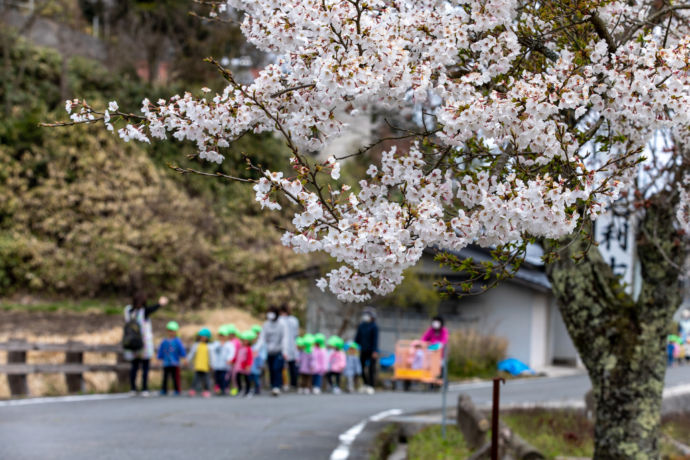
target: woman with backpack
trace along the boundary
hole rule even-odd
[[[137,292],[133,297],[132,304],[126,306],[124,312],[125,323],[123,337],[124,358],[131,362],[130,375],[130,387],[132,395],[137,393],[136,379],[140,366],[142,370],[142,377],[141,396],[148,396],[148,376],[150,361],[154,354],[154,341],[150,316],[161,307],[165,307],[168,303],[167,297],[161,296],[156,304],[146,307],[146,298],[142,292]]]

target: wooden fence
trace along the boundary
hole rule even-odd
[[[128,382],[130,364],[124,361],[121,345],[91,345],[73,341],[62,343],[30,343],[23,340],[13,340],[8,342],[0,343],[0,351],[7,351],[7,364],[0,364],[0,374],[6,374],[12,396],[28,395],[27,375],[33,373],[64,373],[68,392],[75,393],[86,391],[83,376],[84,372],[116,372],[119,384],[123,385]],[[27,355],[29,351],[60,352],[65,354],[64,363],[27,363]],[[117,355],[117,364],[84,364],[84,353],[113,353]]]

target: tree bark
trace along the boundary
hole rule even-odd
[[[659,440],[660,412],[666,365],[666,337],[671,319],[681,300],[679,277],[685,254],[683,246],[679,244],[674,223],[673,205],[667,194],[654,197],[641,220],[637,237],[637,249],[642,275],[641,292],[636,300],[626,293],[622,285],[596,247],[587,248],[587,242],[581,237],[566,248],[559,259],[546,267],[567,329],[589,373],[596,403],[595,446],[594,459],[659,459]],[[583,251],[587,252],[579,263],[574,262],[573,256],[581,256]]]

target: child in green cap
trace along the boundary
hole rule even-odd
[[[329,351],[328,358],[328,371],[326,375],[327,381],[334,394],[341,394],[340,383],[341,375],[346,365],[346,355],[343,349],[344,342],[339,336],[331,336],[328,341],[328,347]]]
[[[241,394],[244,386],[244,397],[249,394],[251,387],[251,370],[253,359],[252,343],[256,338],[256,334],[251,331],[247,331],[240,334],[239,335],[242,344],[237,352],[235,363],[237,378],[238,395]]]
[[[157,359],[162,362],[163,370],[163,380],[160,395],[166,395],[168,387],[168,379],[172,380],[172,385],[176,396],[180,394],[180,362],[186,363],[186,353],[184,345],[178,336],[179,325],[176,321],[171,321],[166,324],[167,338],[162,341],[158,348]]]
[[[211,369],[211,356],[208,342],[211,340],[211,331],[207,328],[202,328],[197,335],[197,339],[190,352],[188,359],[194,371],[194,375],[192,387],[189,391],[189,396],[195,396],[197,392],[203,388],[201,395],[205,398],[210,397],[211,381],[210,377]]]
[[[325,337],[323,333],[314,334],[314,348],[312,352],[313,356],[313,373],[312,380],[313,394],[320,394],[321,392],[323,377],[327,372],[328,368],[328,358],[325,346]]]
[[[343,373],[347,381],[347,392],[353,393],[358,385],[358,380],[362,373],[362,368],[359,353],[359,345],[355,342],[348,342],[344,347],[346,354],[346,364]]]
[[[223,326],[228,334],[228,343],[231,344],[234,350],[233,356],[229,363],[229,369],[227,374],[228,388],[231,396],[236,396],[238,392],[237,383],[237,375],[235,367],[235,363],[237,355],[237,352],[240,348],[242,344],[240,339],[238,336],[239,332],[234,324],[227,324]]]
[[[250,379],[253,383],[254,389],[253,395],[259,395],[261,386],[261,376],[265,364],[267,360],[267,348],[265,342],[260,340],[255,340],[252,348],[253,360],[250,372]],[[258,332],[255,325],[251,328],[256,334],[260,334],[261,328],[258,326]],[[248,393],[248,397],[252,397],[252,393]]]
[[[221,326],[218,331],[218,340],[211,344],[211,366],[213,369],[215,385],[214,389],[217,395],[226,395],[229,380],[230,362],[234,359],[235,349],[233,342],[228,340],[229,330],[226,326]]]
[[[312,382],[314,370],[314,362],[312,350],[314,342],[314,337],[310,334],[306,334],[305,336],[297,340],[298,354],[299,385],[298,392],[300,394],[310,394],[312,391]]]

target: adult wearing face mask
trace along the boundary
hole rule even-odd
[[[432,317],[431,325],[427,331],[422,336],[421,340],[428,343],[431,346],[437,344],[441,346],[443,355],[444,357],[446,353],[446,347],[448,340],[448,330],[445,328],[443,318],[439,316]],[[434,384],[430,384],[429,388],[432,389],[439,388]]]
[[[379,331],[375,320],[376,312],[373,307],[365,307],[362,314],[362,320],[358,327],[354,341],[360,348],[360,359],[364,384],[362,391],[370,394],[374,394],[374,390],[378,352],[378,341]]]
[[[279,396],[283,384],[282,373],[288,351],[288,333],[284,321],[278,321],[278,311],[276,307],[271,307],[266,314],[267,319],[263,326],[258,342],[258,349],[264,344],[267,352],[267,362],[269,370],[271,392],[273,396]]]
[[[439,316],[432,317],[431,325],[421,338],[421,340],[430,344],[431,345],[438,343],[442,345],[444,350],[446,346],[448,341],[448,332],[444,325],[443,318]]]

